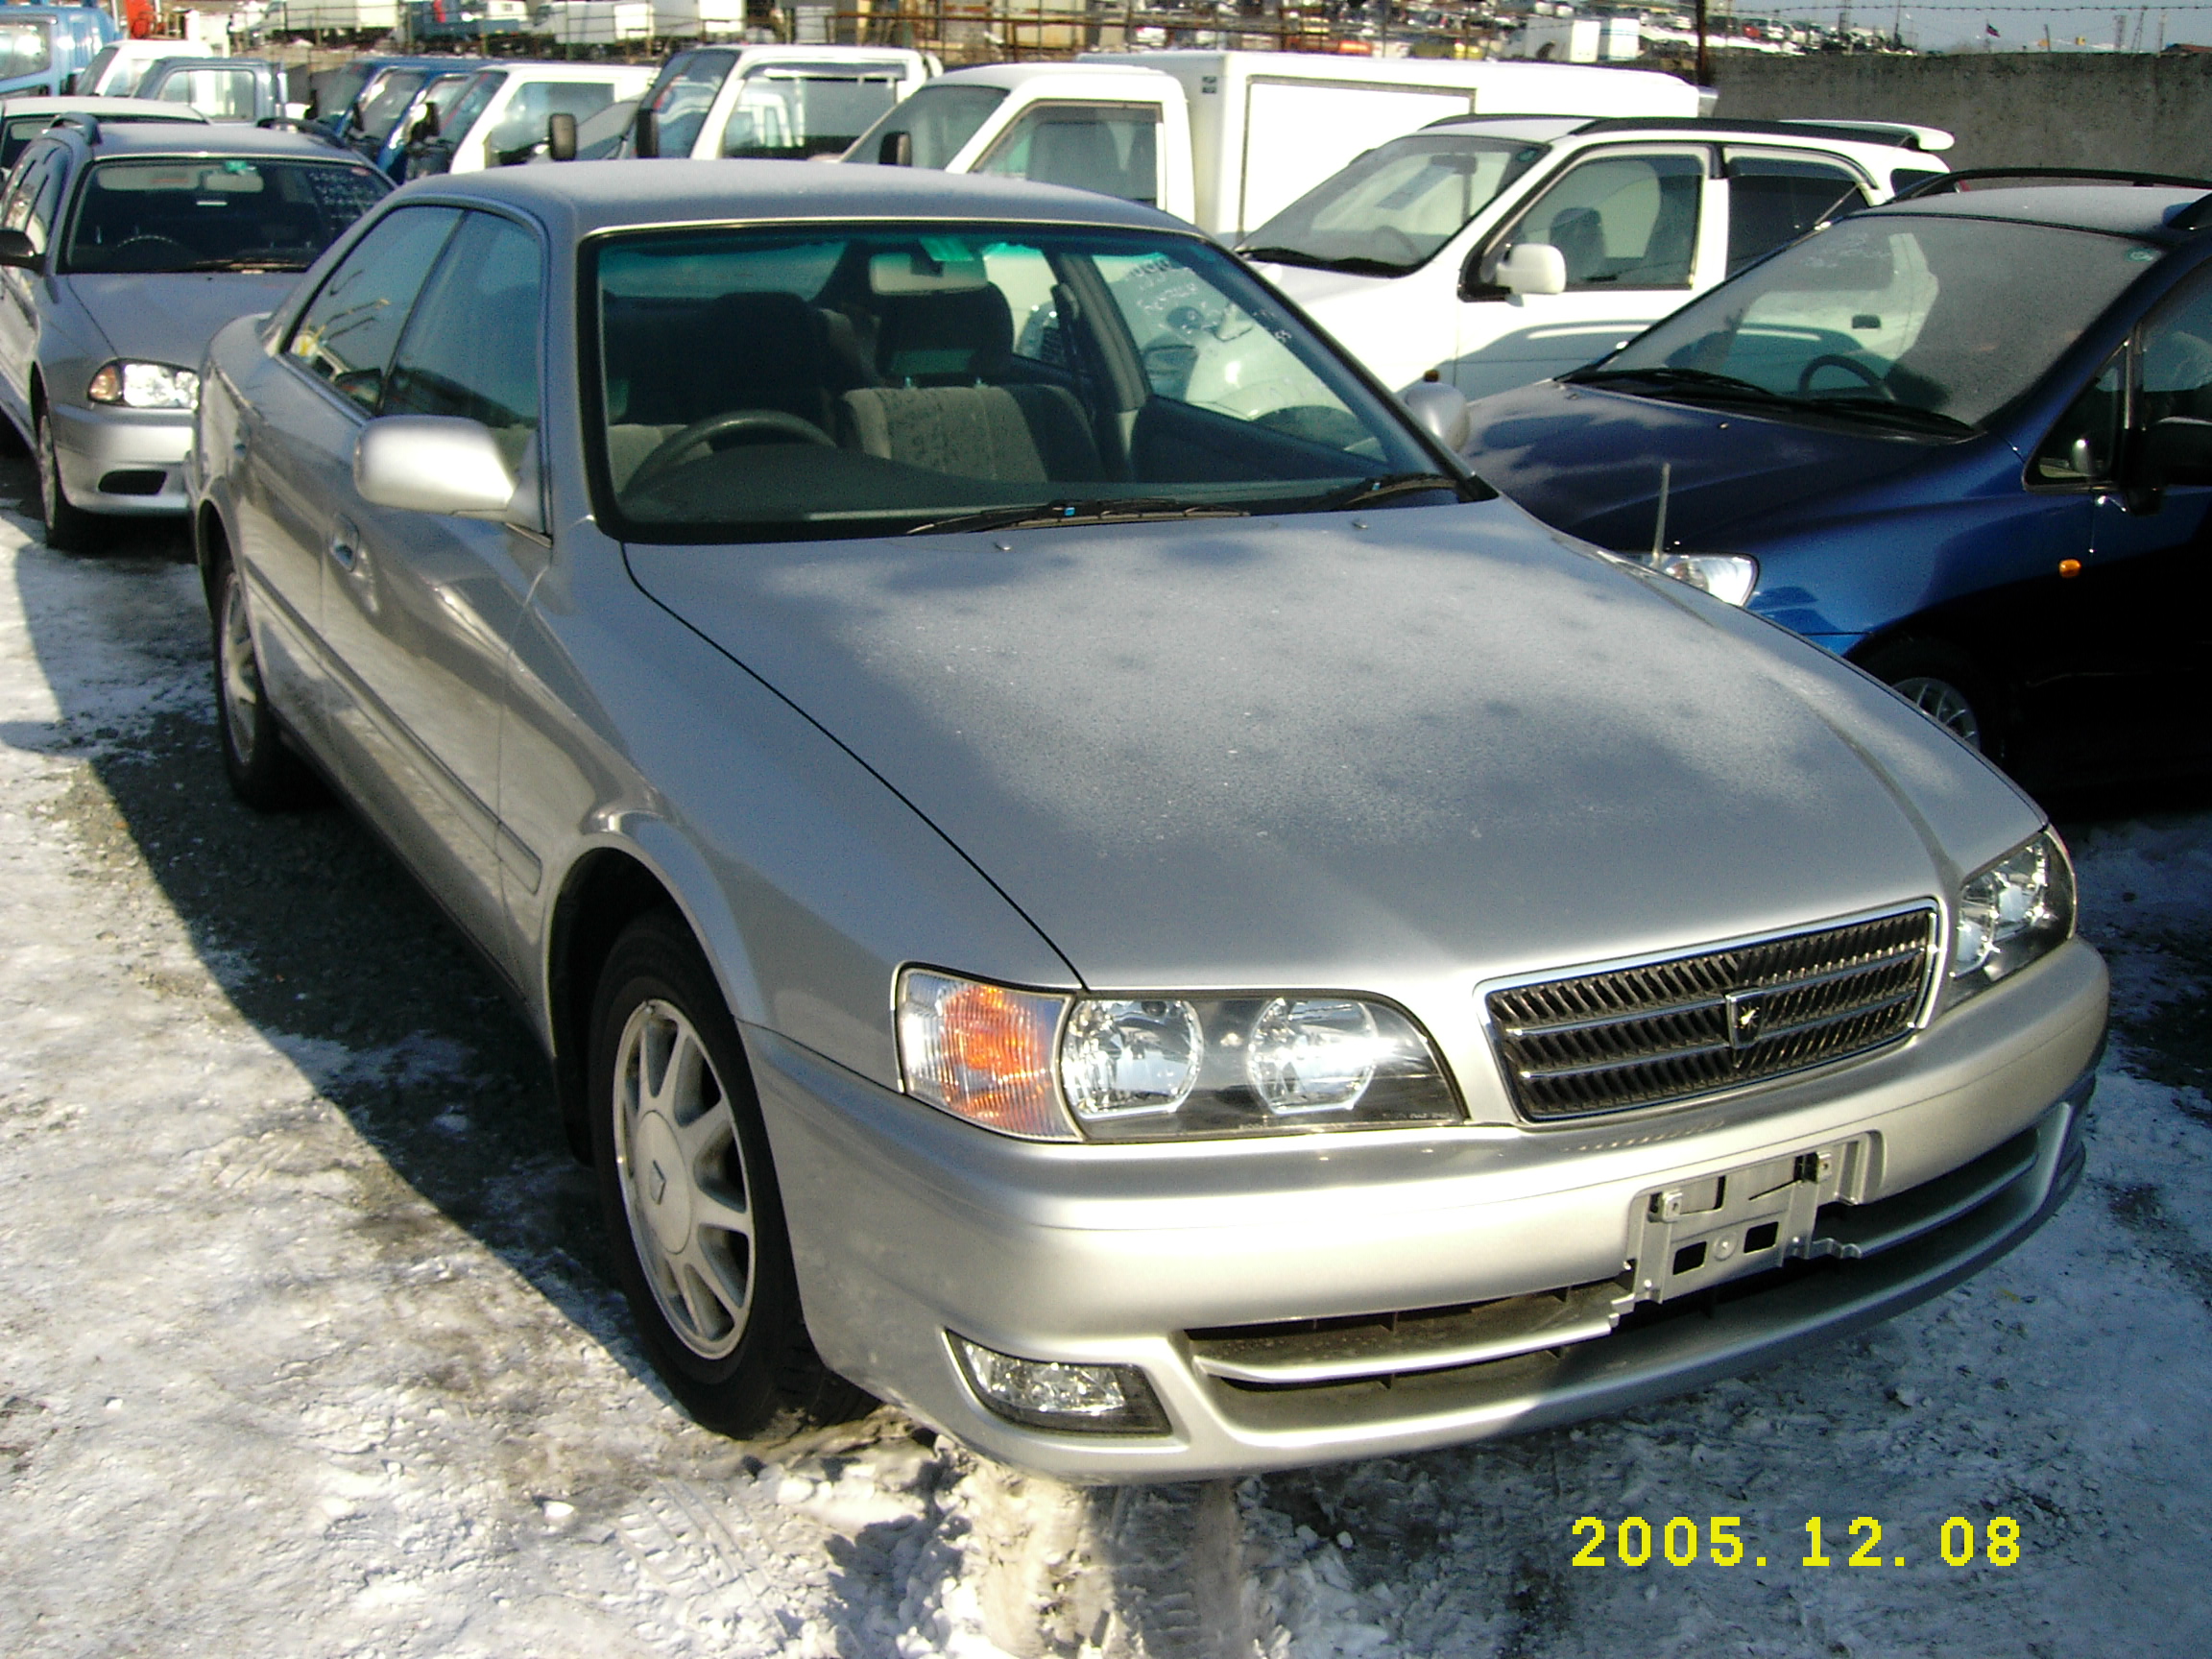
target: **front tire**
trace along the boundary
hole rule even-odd
[[[618,938],[602,972],[592,1014],[589,1079],[594,1158],[611,1251],[647,1354],[675,1396],[701,1425],[741,1438],[772,1435],[852,1416],[867,1397],[824,1367],[806,1335],[772,1159],[738,1034],[708,964],[685,924],[670,911],[638,917]]]
[[[1974,661],[1957,649],[1940,643],[1911,641],[1871,655],[1862,665],[1966,745],[1994,760],[2003,760],[2003,718],[1994,690]]]
[[[215,565],[213,625],[214,687],[219,736],[226,775],[237,799],[258,811],[276,811],[313,800],[318,792],[316,780],[301,758],[286,747],[265,689],[251,627],[245,585],[233,563],[226,556]]]
[[[69,503],[60,469],[53,423],[42,404],[35,412],[34,445],[46,546],[56,551],[76,553],[90,550],[99,520]]]

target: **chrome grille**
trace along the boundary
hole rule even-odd
[[[1655,1106],[1789,1073],[1869,1050],[1907,1035],[1925,997],[1936,936],[1936,912],[1923,907],[1881,918],[1633,967],[1496,990],[1486,999],[1494,1035],[1517,1107],[1530,1119],[1551,1120]]]

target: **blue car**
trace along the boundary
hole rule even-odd
[[[2117,179],[2025,186],[1965,173],[1914,197],[1838,220],[1719,286],[1588,369],[1474,403],[1469,454],[1483,476],[1551,524],[1661,568],[1802,635],[1881,678],[2032,788],[2200,768],[2212,761],[2212,183]],[[1727,709],[1684,709],[1684,719],[1727,720]]]
[[[0,12],[0,97],[57,96],[72,89],[71,83],[119,33],[112,17],[96,6],[8,6]]]

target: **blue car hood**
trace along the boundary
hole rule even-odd
[[[1720,541],[1759,519],[1841,490],[1856,492],[1944,454],[1950,446],[1913,438],[1776,421],[1732,410],[1699,407],[1547,381],[1474,402],[1472,433],[1466,452],[1479,474],[1539,518],[1599,545],[1624,551],[1647,551],[1651,543],[1663,464],[1671,468],[1667,541],[1695,550],[1729,551]]]

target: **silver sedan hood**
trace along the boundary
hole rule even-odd
[[[299,283],[300,272],[259,274],[228,272],[198,274],[75,274],[61,277],[120,358],[166,363],[197,370],[214,334],[233,318],[270,311]]]
[[[1392,992],[1681,947],[1932,896],[2035,830],[2040,815],[1992,770],[1877,685],[1769,625],[1569,542],[1503,500],[1480,505],[1143,526],[706,548],[629,547],[642,588],[801,709],[897,790],[1026,914],[1092,988],[1358,987]]]

